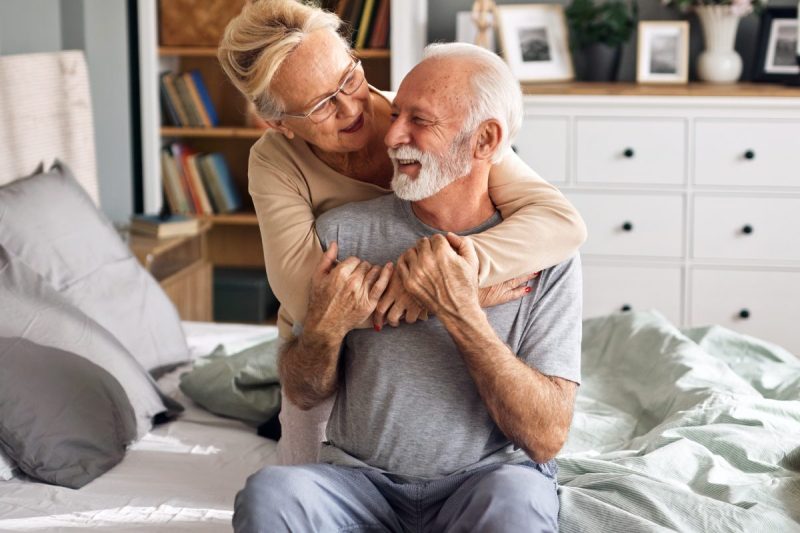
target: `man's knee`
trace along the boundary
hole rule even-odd
[[[505,531],[516,531],[516,524],[524,525],[524,531],[557,531],[557,521],[559,505],[555,482],[534,468],[522,465],[505,465],[486,474],[476,486],[471,497],[471,504],[484,511],[482,519],[484,530],[491,531],[499,525]]]
[[[303,472],[291,467],[275,466],[268,466],[260,470],[248,478],[245,486],[237,495],[235,499],[233,523],[236,532],[281,531],[282,513],[301,505],[300,495],[307,491],[313,484]]]

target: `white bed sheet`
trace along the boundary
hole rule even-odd
[[[219,417],[200,408],[182,394],[178,387],[179,375],[190,367],[186,365],[160,378],[159,383],[165,393],[179,400],[187,409],[178,420],[156,427],[130,449],[121,463],[83,488],[76,490],[23,480],[0,481],[0,531],[77,531],[103,529],[115,532],[146,531],[230,531],[234,497],[248,476],[263,466],[276,463],[276,442],[256,435],[255,429],[235,420]],[[185,323],[184,328],[194,358],[207,354],[222,342],[230,346],[246,346],[277,335],[275,327],[231,324]]]

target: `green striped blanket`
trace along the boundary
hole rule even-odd
[[[800,531],[800,360],[777,346],[718,327],[680,331],[655,312],[617,314],[585,321],[583,345],[583,384],[579,391],[570,438],[558,459],[561,504],[560,525],[564,532],[694,531],[698,532],[745,531],[787,532]]]

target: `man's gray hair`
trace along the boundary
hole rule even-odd
[[[492,163],[497,163],[505,156],[521,127],[523,115],[522,93],[518,80],[514,77],[506,63],[494,53],[475,45],[464,43],[439,43],[426,46],[423,55],[423,61],[430,59],[462,58],[472,60],[478,68],[471,79],[473,101],[461,133],[471,135],[484,120],[495,119],[500,122],[503,135],[499,146],[492,159]]]

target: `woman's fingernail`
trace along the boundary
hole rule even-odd
[[[376,324],[375,326],[374,324],[374,328],[376,332],[380,332],[381,331],[381,327],[380,326]]]
[[[525,293],[530,293],[532,289],[529,286],[525,288]]]

